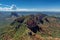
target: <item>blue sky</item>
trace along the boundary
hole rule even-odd
[[[2,8],[6,8],[7,9],[8,8],[9,10],[9,7],[13,7],[14,4],[16,7],[16,8],[24,10],[33,10],[31,9],[35,10],[39,10],[37,11],[41,10],[45,11],[43,10],[49,11],[47,10],[52,11],[60,11],[60,0],[0,0],[0,7],[2,11]]]

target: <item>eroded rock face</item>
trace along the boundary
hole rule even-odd
[[[56,21],[56,18],[53,17],[49,17],[47,15],[41,14],[41,15],[29,15],[28,18],[25,18],[25,17],[21,17],[14,20],[14,22],[11,23],[11,25],[14,25],[15,22],[17,22],[21,24],[21,23],[25,23],[27,25],[27,28],[29,28],[32,32],[36,33],[38,30],[39,32],[43,32],[43,33],[45,32],[46,33],[48,32],[49,33],[49,29],[48,29],[49,27],[52,26],[52,22],[54,22],[54,19]],[[20,27],[20,25],[16,26],[16,29]],[[55,26],[56,23],[53,24]],[[47,16],[47,17],[46,16]],[[26,20],[26,21],[25,20]],[[24,21],[25,21],[25,22]]]
[[[53,17],[50,17],[48,16],[46,17],[47,16],[42,14],[42,15],[30,15],[28,16],[27,17],[25,16],[24,17],[22,16],[22,17],[20,17],[14,20],[14,21],[11,23],[11,26],[14,26],[12,29],[14,29],[15,32],[13,32],[18,34],[19,33],[18,38],[19,38],[19,40],[21,39],[22,40],[28,39],[31,36],[31,38],[30,38],[31,40],[45,40],[45,38],[39,35],[37,35],[37,31],[40,32],[41,34],[46,36],[47,35],[47,36],[52,36],[52,33],[54,33],[54,35],[57,33],[58,36],[58,32],[60,32],[59,30],[60,30],[60,24],[59,23],[57,23],[57,19]],[[20,32],[20,29],[18,28],[23,27],[24,30],[24,26],[22,26],[22,23],[23,25],[27,25],[27,26],[25,26],[25,27],[27,27],[27,28],[29,31],[27,32],[27,34],[24,35],[20,38],[20,33],[19,33]],[[8,40],[11,39],[11,37],[8,33],[8,36],[6,35],[4,36],[5,40]],[[48,37],[46,38],[47,40],[53,40],[53,38],[52,37]],[[54,38],[54,40],[60,40],[60,39],[58,39],[57,37],[56,38]],[[15,27],[14,24],[18,26]],[[16,24],[15,23],[19,23],[18,25]],[[23,31],[23,34],[24,34],[24,31]],[[18,33],[16,31],[18,31]],[[27,34],[29,34],[29,36]],[[18,29],[19,29],[19,32]],[[28,32],[30,32],[28,33]],[[45,34],[47,34],[45,35]],[[15,29],[14,28],[15,28]],[[22,30],[22,29],[21,29]],[[15,34],[16,35],[16,34]],[[7,39],[6,39],[7,38]]]
[[[43,24],[44,22],[44,20],[43,20],[46,15],[42,15],[44,14],[40,15],[29,15],[27,20],[25,22],[27,26],[32,32],[36,33],[36,32],[40,30],[38,29],[42,30],[38,25],[39,23]],[[23,23],[25,19],[24,17],[22,17],[15,19],[16,20],[12,23],[11,24],[12,26],[15,22],[22,23]],[[20,27],[15,27],[17,28],[21,27],[20,26],[21,25],[17,25]],[[47,22],[47,19],[46,20]]]
[[[42,30],[39,25],[38,27],[38,24],[42,23],[40,24],[43,24],[45,19],[43,18],[47,15],[34,15],[33,17],[29,16],[31,17],[26,21],[26,25],[27,24],[29,29],[35,33],[40,30]],[[43,19],[44,19],[44,20],[43,21]],[[47,22],[47,19],[46,20]]]

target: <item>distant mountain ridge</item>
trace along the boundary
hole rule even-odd
[[[28,14],[34,14],[39,13],[46,14],[51,16],[55,16],[59,17],[60,16],[60,12],[33,12],[35,11],[31,12],[21,11],[20,12],[16,11],[0,11],[1,13],[5,15],[9,15],[13,12],[15,12],[19,14],[20,15],[28,15],[26,14],[30,15]]]

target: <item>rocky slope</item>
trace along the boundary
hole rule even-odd
[[[60,19],[56,17],[52,17],[44,14],[37,14],[33,15],[30,15],[22,16],[14,20],[11,24],[4,28],[3,29],[2,33],[0,35],[0,39],[3,40],[60,40]]]

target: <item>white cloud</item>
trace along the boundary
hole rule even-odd
[[[9,5],[2,5],[2,6],[5,6],[5,7],[0,7],[0,11],[11,11],[12,10],[13,6],[9,6]],[[1,4],[0,4],[1,5]],[[8,7],[7,7],[8,6]]]
[[[13,5],[10,6],[9,5],[5,5],[5,7],[0,7],[0,11],[60,11],[60,9],[53,9],[52,7],[51,9],[37,9],[38,8],[26,9],[24,8],[25,9],[17,8],[16,5],[13,4]],[[2,4],[0,4],[1,6]],[[7,7],[8,6],[8,7]]]
[[[30,9],[23,9],[17,8],[16,11],[36,11],[36,9],[32,9],[34,8]]]
[[[12,9],[10,8],[4,7],[0,7],[0,11],[7,11]]]
[[[17,8],[16,5],[12,4],[14,5],[12,5],[9,7],[0,7],[0,11],[35,11],[35,9],[25,9]],[[6,6],[6,5],[5,4],[5,6]],[[8,5],[7,4],[7,6],[8,6]]]

